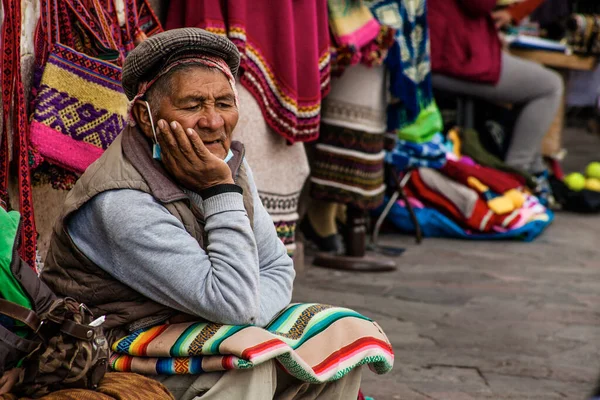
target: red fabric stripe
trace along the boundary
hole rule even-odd
[[[157,337],[165,331],[168,327],[168,325],[161,325],[155,332],[151,337],[146,339],[145,343],[141,344],[140,347],[140,354],[142,355],[146,355],[147,348],[150,343]]]
[[[323,361],[312,369],[317,374],[319,374],[331,367],[333,365],[339,363],[339,359],[344,357],[355,352],[359,349],[368,345],[376,345],[386,350],[391,352],[393,355],[393,351],[391,347],[388,343],[378,339],[370,337],[365,337],[367,338],[362,338],[348,345],[333,353]]]
[[[229,370],[233,369],[233,356],[224,356],[221,362],[221,364],[224,370]]]
[[[134,357],[128,356],[123,358],[125,359],[124,360],[123,371],[131,371],[131,366],[133,358]]]
[[[282,343],[283,342],[279,339],[272,339],[268,341],[247,349],[243,351],[241,357],[246,360],[250,360],[253,355],[261,352],[268,348],[273,347]]]

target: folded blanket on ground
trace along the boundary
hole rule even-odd
[[[530,242],[534,240],[552,223],[554,216],[550,209],[543,212],[536,210],[527,219],[517,227],[508,230],[483,233],[477,231],[465,229],[436,209],[425,206],[416,199],[409,197],[410,201],[424,237],[441,237],[474,240],[516,240]],[[415,233],[415,226],[403,202],[400,201],[394,204],[388,215],[388,219],[399,229],[407,233]],[[377,216],[383,210],[383,206],[372,213]]]
[[[251,368],[261,363],[275,358],[288,373],[300,380],[312,383],[322,383],[340,379],[355,367],[366,364],[377,374],[383,374],[392,370],[394,357],[391,344],[378,324],[353,310],[326,305],[310,304],[291,304],[265,327],[224,325],[212,323],[187,323],[163,325],[136,331],[114,343],[110,366],[117,371],[128,371],[146,374],[198,374],[204,372]]]

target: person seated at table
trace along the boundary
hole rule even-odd
[[[184,28],[163,32],[144,41],[127,56],[123,69],[122,83],[125,93],[132,102],[132,122],[97,161],[87,169],[69,194],[54,230],[42,278],[58,295],[72,297],[86,304],[96,316],[107,316],[104,325],[112,342],[134,330],[167,322],[202,320],[225,324],[264,326],[290,303],[295,272],[292,261],[260,199],[241,144],[230,139],[238,120],[238,101],[234,78],[239,66],[240,56],[236,46],[227,38],[196,28]],[[300,398],[357,399],[361,374],[359,367],[336,382],[314,385],[290,377],[271,360],[252,369],[191,375],[156,376],[179,399],[243,399]]]
[[[492,102],[513,104],[523,107],[516,121],[505,161],[512,166],[534,174],[538,180],[537,194],[545,204],[552,198],[548,180],[548,174],[541,153],[541,142],[551,125],[560,106],[564,89],[563,81],[559,74],[536,63],[518,58],[504,51],[498,34],[498,29],[516,18],[509,11],[494,12],[497,0],[428,0],[428,20],[430,28],[432,77],[434,88],[458,94],[476,97]],[[533,1],[540,4],[540,0],[527,0],[529,7]]]

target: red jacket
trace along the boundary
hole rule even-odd
[[[470,81],[495,84],[499,81],[501,66],[501,45],[497,31],[490,15],[496,4],[496,0],[428,0],[428,20],[430,31],[432,71],[438,73]]]

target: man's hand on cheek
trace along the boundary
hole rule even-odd
[[[158,140],[161,147],[161,155],[164,166],[168,170],[178,183],[191,190],[198,191],[220,184],[234,184],[229,166],[221,159],[210,152],[204,145],[197,133],[192,129],[187,129],[187,133],[178,122],[174,121],[169,124],[161,118],[158,122]]]

